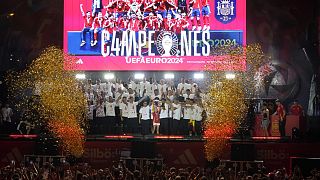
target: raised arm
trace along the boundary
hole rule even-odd
[[[80,4],[80,10],[82,14],[82,16],[86,16],[85,15],[83,8],[83,4]]]
[[[123,93],[123,90],[121,94],[116,100],[116,103],[119,103],[119,101],[122,97]]]
[[[145,96],[142,98],[137,102],[138,104],[145,100],[148,96]]]

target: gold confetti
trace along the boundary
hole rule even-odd
[[[209,161],[219,157],[224,150],[230,138],[236,131],[240,124],[245,118],[247,113],[248,107],[246,104],[246,99],[249,99],[255,96],[255,89],[254,87],[256,83],[254,77],[258,70],[263,64],[267,63],[270,59],[264,55],[261,49],[261,46],[257,44],[253,44],[245,47],[237,46],[226,46],[217,48],[210,54],[215,55],[223,56],[222,63],[216,64],[208,64],[205,68],[210,77],[208,84],[209,90],[206,98],[204,101],[204,105],[208,115],[208,117],[204,124],[204,135],[206,139],[205,149],[206,157]],[[235,78],[227,79],[226,77],[226,73],[233,73]],[[239,69],[243,69],[243,71],[239,71]]]
[[[31,112],[35,118],[33,120],[36,125],[40,126],[44,124],[48,130],[54,137],[58,138],[60,146],[69,153],[77,157],[80,157],[84,151],[84,130],[86,127],[85,119],[86,109],[86,100],[83,92],[75,78],[75,71],[71,71],[65,70],[65,67],[71,69],[75,69],[75,63],[76,59],[63,53],[63,51],[55,47],[50,47],[43,51],[41,55],[33,61],[31,65],[25,70],[21,72],[10,72],[7,77],[7,80],[9,85],[10,97],[16,101],[16,105],[20,110],[27,109]]]

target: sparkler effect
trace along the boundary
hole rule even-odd
[[[63,68],[74,68],[76,59],[70,56],[65,55],[62,50],[55,47],[50,47],[43,51],[41,55],[33,61],[31,65],[25,70],[21,72],[9,72],[7,79],[9,86],[10,98],[16,100],[17,109],[21,109],[30,112],[32,118],[30,118],[36,126],[42,127],[46,127],[51,134],[59,140],[59,145],[65,150],[72,155],[79,157],[84,153],[84,129],[86,125],[85,121],[86,107],[86,100],[83,92],[75,78],[76,71],[67,71]]]
[[[225,72],[219,71],[210,71],[213,69],[217,69],[216,65],[209,64],[204,68],[210,76],[208,87],[209,87],[209,91],[205,100],[204,103],[208,116],[204,126],[204,135],[207,139],[205,146],[206,157],[210,161],[219,157],[226,147],[229,139],[224,137],[231,137],[236,131],[240,124],[246,116],[248,108],[248,102],[245,100],[255,97],[255,87],[256,81],[255,76],[258,71],[259,67],[268,62],[270,58],[264,55],[261,49],[261,45],[256,44],[255,44],[244,47],[225,46],[216,49],[210,54],[224,56],[227,58],[222,66],[229,71],[234,72],[235,78],[231,79],[226,79]],[[246,66],[245,71],[234,71],[242,66]]]

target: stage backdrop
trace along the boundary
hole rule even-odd
[[[217,46],[230,45],[242,45],[246,43],[246,0],[131,0],[64,0],[64,51],[77,57],[78,70],[185,70],[202,70],[205,64],[212,63],[217,63],[221,64],[224,58],[214,56],[210,56],[210,51]],[[238,67],[225,66],[223,70],[236,69],[243,70],[244,64]]]

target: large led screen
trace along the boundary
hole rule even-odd
[[[216,56],[212,56],[210,52],[217,46],[232,45],[244,45],[246,41],[246,0],[64,0],[64,51],[77,57],[77,69],[82,70],[186,70],[203,70],[204,66],[209,63],[221,63],[221,57]]]

